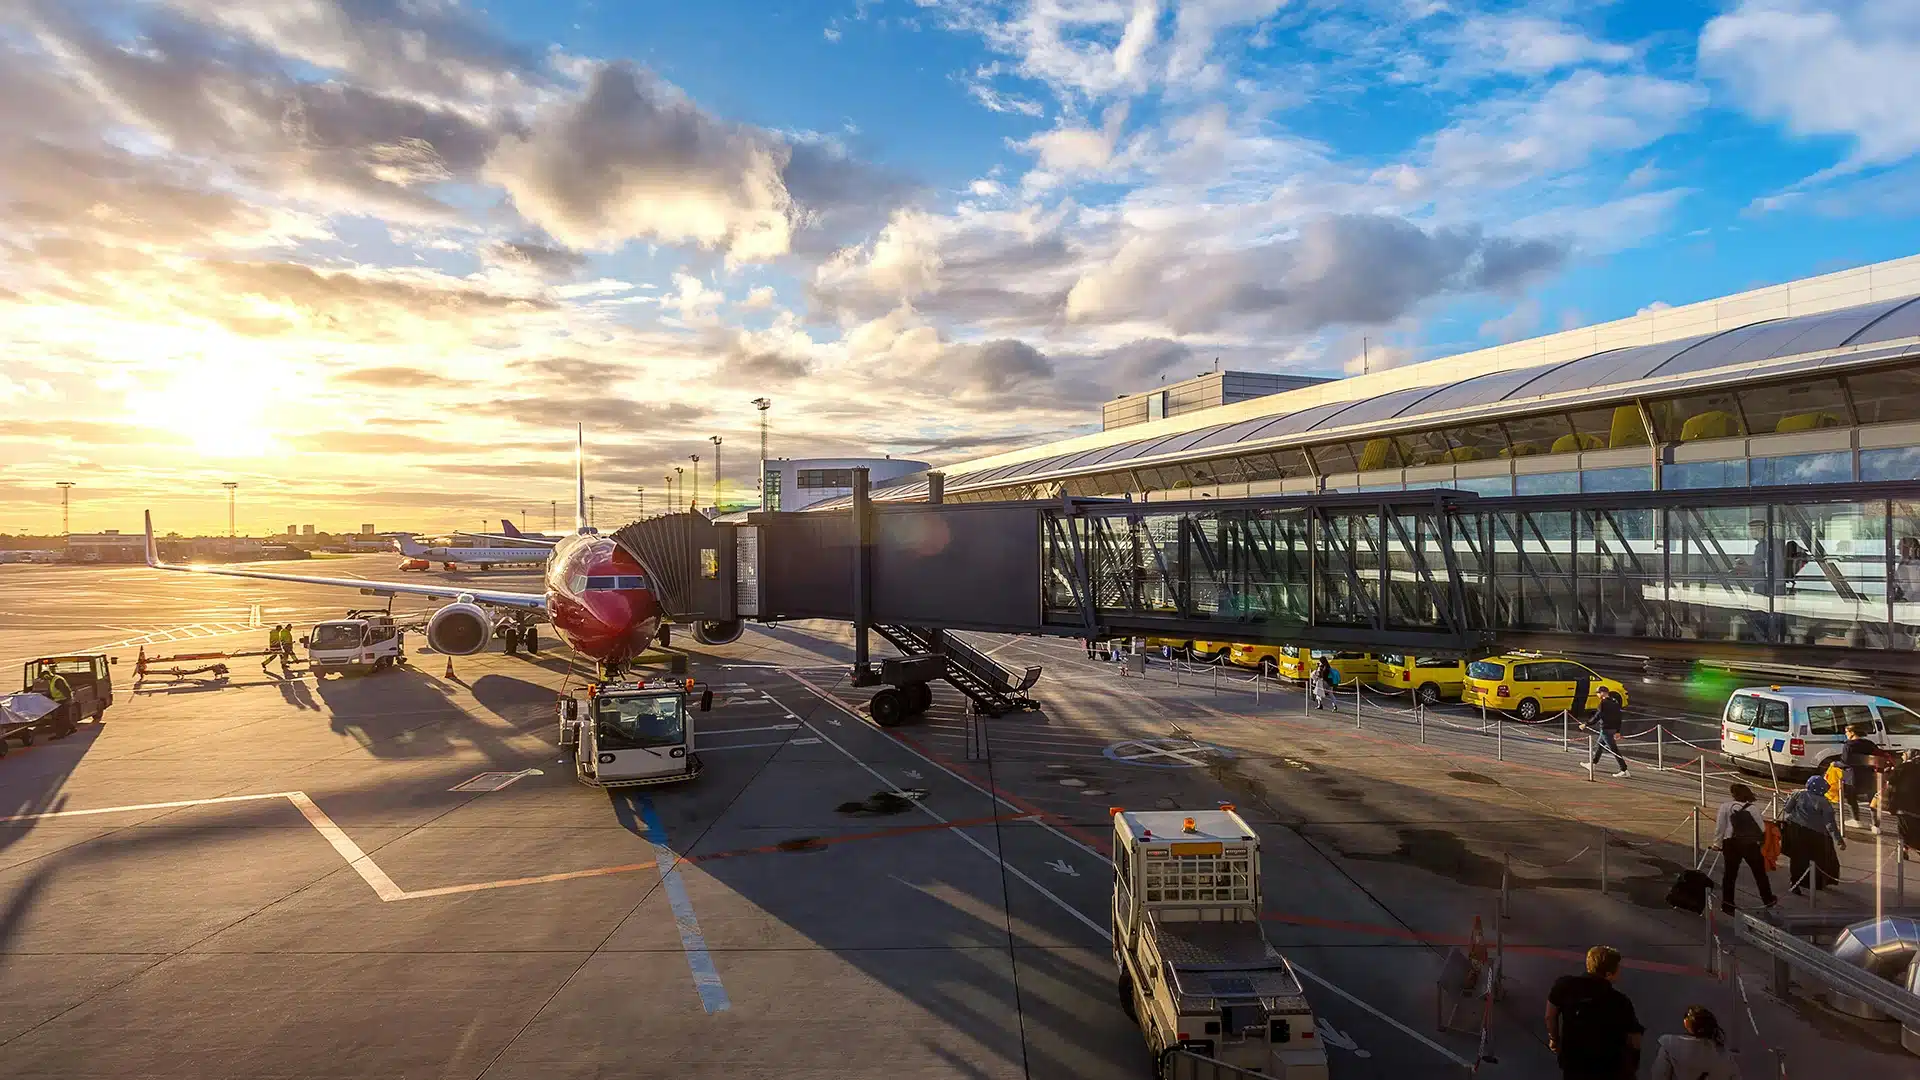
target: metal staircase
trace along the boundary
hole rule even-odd
[[[980,711],[996,717],[1012,711],[1039,707],[1025,693],[1038,681],[1042,668],[1036,665],[1015,669],[1004,666],[951,631],[944,632],[894,624],[876,624],[871,628],[906,656],[942,655],[945,659],[942,677],[977,705]]]

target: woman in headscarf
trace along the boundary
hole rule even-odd
[[[1788,798],[1783,811],[1783,850],[1789,855],[1791,892],[1802,896],[1810,866],[1814,871],[1813,887],[1821,889],[1838,882],[1839,872],[1836,844],[1843,850],[1845,842],[1834,806],[1826,797],[1829,786],[1824,777],[1814,776],[1807,779],[1805,788]]]

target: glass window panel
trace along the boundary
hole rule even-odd
[[[1777,637],[1772,615],[1768,567],[1769,532],[1767,507],[1674,508],[1666,511],[1671,582],[1667,600],[1667,621],[1670,636],[1701,641],[1772,641]],[[1777,549],[1782,538],[1773,537]]]
[[[1807,382],[1758,387],[1739,391],[1739,398],[1746,425],[1754,433],[1807,431],[1847,425],[1849,413],[1838,379],[1823,379]]]
[[[1908,650],[1920,649],[1920,502],[1910,501],[1892,503],[1891,521],[1893,546],[1897,554],[1893,572],[1893,617],[1896,632],[1895,647]]]
[[[1653,411],[1663,440],[1671,442],[1688,442],[1710,439],[1737,437],[1746,434],[1736,396],[1730,389],[1694,395],[1660,403],[1662,407]]]
[[[1563,414],[1548,414],[1542,416],[1528,417],[1506,421],[1504,425],[1511,443],[1510,456],[1527,456],[1540,453],[1569,452],[1587,448],[1579,444],[1570,420]]]
[[[1490,497],[1502,497],[1514,495],[1513,477],[1506,475],[1498,476],[1471,478],[1458,478],[1450,485],[1456,489]]]
[[[1746,460],[1736,460],[1678,463],[1665,466],[1662,471],[1662,486],[1667,489],[1689,489],[1739,487],[1747,486]]]
[[[1358,471],[1354,448],[1344,443],[1313,446],[1310,451],[1320,474]]]
[[[1594,509],[1581,512],[1578,543],[1580,612],[1587,621],[1588,632],[1627,637],[1658,636],[1662,616],[1659,604],[1664,594],[1663,545],[1655,527],[1660,517],[1650,509]]]
[[[1613,449],[1650,445],[1638,406],[1627,404],[1616,407],[1582,411],[1572,414],[1571,420],[1583,449]]]
[[[1920,365],[1910,364],[1904,367],[1847,375],[1847,381],[1861,424],[1920,419]]]
[[[1572,552],[1572,513],[1564,511],[1534,511],[1488,515],[1491,541],[1492,574],[1490,604],[1495,628],[1559,631],[1576,631]]]
[[[1846,452],[1826,453],[1751,459],[1751,481],[1754,486],[1774,486],[1802,484],[1851,482],[1852,476],[1851,455]]]
[[[1580,489],[1580,476],[1576,471],[1539,474],[1525,474],[1514,477],[1515,491],[1517,495],[1545,495],[1577,493]]]
[[[1581,473],[1581,490],[1589,492],[1613,492],[1653,490],[1653,469],[1649,466],[1586,470]]]
[[[1911,480],[1920,478],[1920,446],[1862,451],[1860,455],[1860,474],[1863,481]]]
[[[1888,543],[1885,534],[1886,503],[1877,502],[1777,506],[1774,511],[1774,538],[1769,575],[1781,640],[1791,644],[1886,648],[1887,561]]]

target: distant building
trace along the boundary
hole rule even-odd
[[[1141,393],[1123,395],[1105,403],[1102,409],[1103,430],[1144,423],[1333,381],[1329,378],[1257,372],[1226,371],[1207,373]]]
[[[101,533],[91,534],[74,533],[67,537],[67,557],[71,562],[88,562],[134,563],[144,561],[144,539],[143,535],[123,534],[118,530],[109,530]]]
[[[767,459],[763,490],[766,509],[792,511],[799,510],[823,500],[851,494],[853,469],[863,467],[869,469],[870,481],[874,486],[926,471],[930,466],[924,461],[884,458]]]
[[[302,536],[311,537],[315,535],[315,525],[311,524],[306,524],[302,526]]]
[[[292,536],[297,534],[297,527],[290,523],[286,528],[286,535]]]
[[[364,536],[370,536],[375,534],[375,525],[372,523],[362,523],[359,528],[359,533]]]

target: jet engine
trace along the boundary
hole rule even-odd
[[[486,609],[475,603],[463,600],[441,607],[429,620],[426,631],[429,646],[436,652],[452,655],[470,655],[483,652],[492,636],[493,621]]]
[[[722,645],[732,643],[740,637],[744,629],[744,621],[738,619],[722,621],[701,621],[694,624],[693,635],[696,641],[704,645]]]

